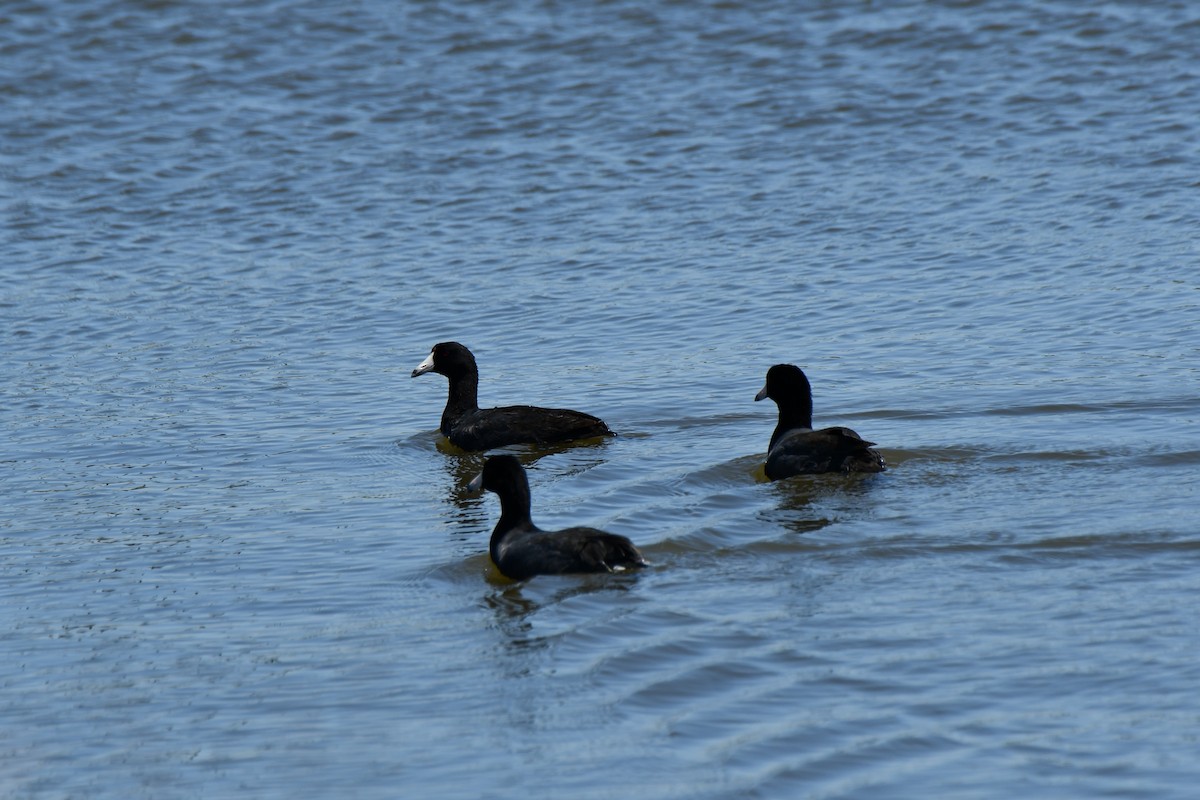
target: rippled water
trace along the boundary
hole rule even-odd
[[[1200,437],[1197,359],[1200,11],[1185,3],[548,3],[25,2],[0,7],[0,203],[3,209],[0,580],[0,793],[7,797],[997,797],[1190,796],[1197,781],[1200,542],[1195,509]],[[631,536],[655,566],[637,577],[547,577],[510,585],[489,566],[485,548],[498,504],[463,490],[483,459],[447,451],[436,432],[446,383],[407,375],[441,339],[463,340],[477,352],[483,403],[537,402],[595,412],[622,434],[597,446],[518,451],[529,466],[537,522],[598,525]],[[752,401],[770,364],[798,362],[814,381],[817,424],[848,424],[879,445],[892,468],[882,475],[761,481],[773,410]]]

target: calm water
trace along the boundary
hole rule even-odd
[[[0,5],[2,513],[0,517],[0,796],[16,798],[360,797],[543,798],[1189,797],[1200,778],[1197,471],[1200,466],[1200,182],[1200,10],[1185,2],[559,3],[18,0]],[[489,568],[485,545],[499,505],[462,491],[482,460],[438,447],[444,380],[407,377],[436,341],[455,338],[476,350],[485,405],[528,401],[592,411],[623,435],[596,447],[520,452],[529,465],[538,522],[603,526],[634,538],[655,566],[637,577],[542,578],[509,585]],[[817,424],[849,424],[878,444],[893,468],[878,477],[759,480],[774,409],[752,401],[768,365],[800,363],[814,380]]]

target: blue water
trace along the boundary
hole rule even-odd
[[[1190,797],[1197,782],[1200,537],[1196,519],[1200,434],[1198,378],[1200,10],[1183,3],[556,3],[21,2],[0,7],[0,387],[0,487],[0,796],[17,798],[370,797],[504,798]],[[436,430],[447,387],[439,376],[408,377],[436,341],[464,341],[479,359],[483,404],[536,403],[594,412],[621,434],[596,446],[517,451],[529,468],[536,522],[598,526],[632,537],[654,565],[635,577],[553,577],[506,583],[485,554],[499,504],[464,491],[483,458],[447,449]],[[752,399],[772,363],[799,363],[813,381],[817,425],[848,424],[879,446],[891,467],[884,475],[761,480],[774,409]]]

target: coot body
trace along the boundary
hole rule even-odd
[[[537,575],[616,572],[647,566],[643,556],[628,538],[589,527],[572,527],[557,531],[543,531],[532,522],[530,512],[531,499],[526,471],[513,455],[501,455],[488,458],[481,473],[467,485],[470,491],[488,490],[497,494],[501,504],[501,516],[491,535],[489,550],[492,561],[505,576],[515,580],[523,580]]]
[[[482,409],[478,405],[478,370],[474,356],[468,348],[456,342],[443,342],[434,346],[430,354],[412,373],[413,378],[431,371],[443,375],[449,380],[448,400],[441,418],[440,430],[455,446],[468,451],[482,451],[514,444],[548,444],[595,437],[614,435],[605,423],[597,417],[573,410],[546,408],[524,405]]]
[[[778,405],[778,422],[770,441],[765,470],[768,479],[777,480],[795,475],[835,472],[882,472],[885,468],[884,458],[872,448],[873,443],[864,440],[854,431],[844,426],[813,430],[811,386],[803,371],[794,365],[780,364],[769,368],[764,387],[755,397],[756,402],[769,397]]]

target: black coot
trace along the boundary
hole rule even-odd
[[[501,455],[488,458],[481,472],[467,486],[472,491],[490,490],[498,495],[501,503],[501,516],[491,536],[489,550],[492,561],[505,576],[515,580],[523,580],[539,574],[558,574],[615,572],[646,566],[644,558],[628,538],[589,527],[573,527],[558,531],[543,531],[532,522],[530,514],[530,492],[525,470],[513,455]]]
[[[812,403],[810,383],[802,370],[794,365],[780,364],[771,367],[767,373],[765,386],[755,397],[756,402],[769,397],[778,405],[778,422],[770,441],[765,470],[768,479],[776,480],[799,474],[834,472],[882,472],[886,467],[880,454],[871,448],[872,442],[865,441],[854,431],[845,427],[832,427],[819,430],[812,430]]]
[[[605,423],[598,418],[578,411],[527,406],[512,406],[484,409],[478,407],[478,370],[473,354],[464,346],[456,342],[443,342],[434,346],[430,354],[412,373],[413,378],[428,372],[436,372],[449,378],[449,395],[441,420],[440,431],[454,444],[463,450],[478,451],[525,443],[546,444],[602,436],[613,435]]]

